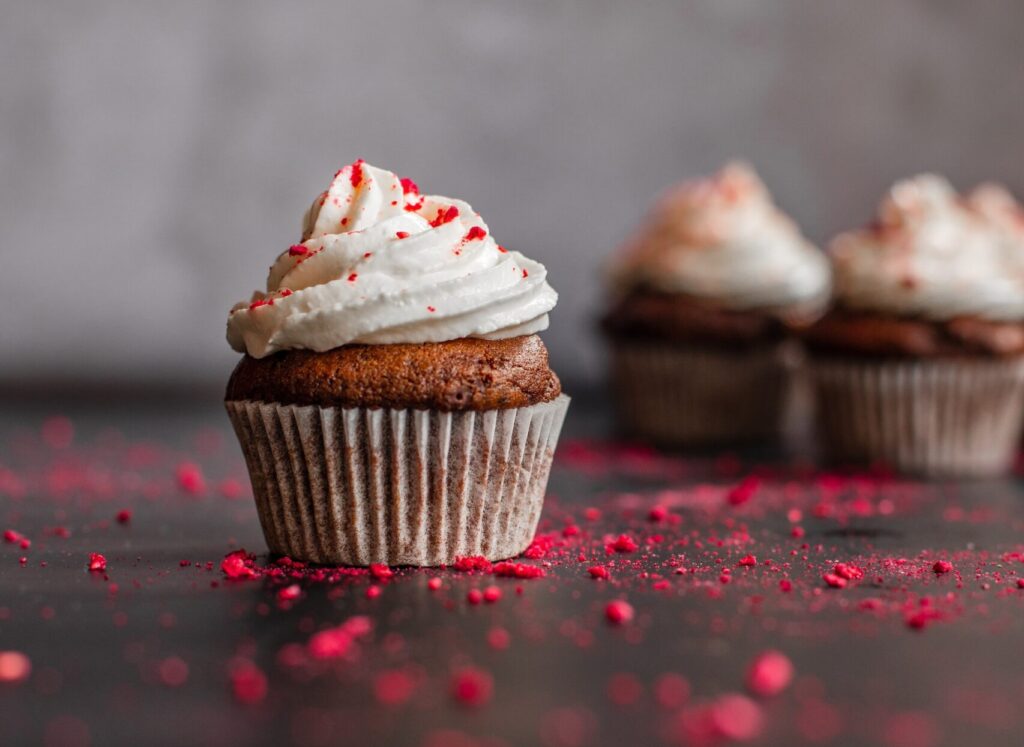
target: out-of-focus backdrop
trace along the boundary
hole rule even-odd
[[[55,0],[0,3],[0,388],[106,389],[220,386],[236,358],[222,338],[227,309],[263,283],[270,259],[297,238],[302,213],[338,167],[358,157],[415,178],[426,191],[465,198],[481,213],[498,239],[545,263],[561,299],[546,337],[556,366],[570,385],[585,388],[601,379],[600,348],[593,324],[603,302],[599,268],[665,186],[740,155],[755,163],[780,202],[816,241],[868,218],[882,190],[895,178],[922,170],[944,171],[961,187],[993,177],[1024,194],[1024,3],[1014,0],[745,1],[476,0],[286,3],[272,1],[167,3]]]

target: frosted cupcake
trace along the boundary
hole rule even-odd
[[[883,462],[903,471],[936,475],[990,475],[1006,470],[1012,461],[1024,411],[1024,214],[1003,188],[986,184],[963,198],[940,176],[924,175],[895,184],[881,204],[877,220],[867,228],[839,235],[830,245],[835,277],[835,308],[805,335],[812,354],[819,425],[825,448],[833,458],[846,461]]]
[[[779,434],[786,415],[798,354],[789,332],[812,323],[823,311],[829,295],[829,266],[823,254],[803,237],[795,224],[776,207],[763,183],[749,167],[733,162],[711,178],[682,185],[667,194],[655,208],[646,225],[614,261],[609,275],[616,300],[602,322],[610,343],[613,392],[620,424],[633,436],[671,445],[698,445],[769,439]]]
[[[501,559],[519,554],[531,542],[540,513],[555,444],[568,405],[539,336],[557,299],[542,265],[497,244],[479,215],[463,201],[420,194],[413,182],[359,161],[341,169],[305,215],[301,241],[280,254],[270,269],[266,290],[231,309],[226,336],[234,349],[245,354],[229,381],[225,403],[246,457],[265,538],[272,552],[319,563],[439,565],[466,554]]]

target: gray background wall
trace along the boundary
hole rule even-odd
[[[664,186],[741,154],[756,164],[782,204],[815,240],[866,219],[884,186],[897,177],[928,168],[947,173],[962,185],[996,177],[1024,195],[1024,56],[1021,45],[1024,2],[913,0],[653,1],[559,0],[404,0],[342,3],[226,2],[66,2],[0,2],[0,384],[220,385],[235,358],[222,338],[226,310],[263,282],[269,259],[296,238],[303,210],[339,166],[358,157],[416,178],[426,190],[470,199],[502,242],[544,261],[562,298],[547,337],[557,369],[579,386],[599,380],[601,355],[591,328],[602,299],[597,269]]]

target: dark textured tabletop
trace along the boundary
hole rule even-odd
[[[467,559],[460,569],[310,569],[266,556],[239,449],[217,404],[4,404],[0,434],[0,735],[2,745],[413,745],[417,747],[733,744],[919,747],[1024,745],[1024,490],[1018,480],[926,484],[898,480],[880,468],[864,472],[821,471],[808,459],[777,454],[720,453],[680,456],[615,442],[596,403],[578,399],[570,410],[537,539],[526,556],[498,569]]]

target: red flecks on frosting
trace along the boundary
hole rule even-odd
[[[363,164],[365,163],[364,159],[357,159],[351,166],[350,182],[353,188],[358,188],[362,182],[363,178]]]
[[[450,686],[452,697],[461,704],[470,707],[479,707],[487,703],[491,698],[493,691],[493,678],[488,672],[472,667],[468,667],[455,673],[452,677]]]
[[[101,572],[106,570],[107,566],[107,560],[102,554],[96,553],[91,553],[89,559],[88,570],[94,572]]]
[[[529,274],[527,269],[523,268],[522,271],[522,276],[523,278],[527,278]]]
[[[301,244],[297,244],[289,247],[288,252],[290,256],[304,256],[309,253],[309,249],[305,246]]]
[[[481,240],[487,236],[486,230],[479,226],[474,226],[469,229],[464,238],[463,241]]]
[[[623,600],[615,600],[606,604],[605,611],[605,617],[612,625],[621,625],[630,622],[634,617],[634,609],[629,603]]]
[[[396,238],[401,240],[409,237],[409,232],[403,231],[397,231],[396,234]]]
[[[504,247],[500,245],[496,245],[497,250],[501,253],[508,253],[508,250]]]
[[[404,177],[400,178],[400,183],[404,194],[408,195],[412,194],[417,196],[420,194],[418,186],[412,179]]]
[[[432,306],[427,306],[427,311],[431,313],[432,313],[436,312],[436,308]]]
[[[358,279],[358,274],[354,272],[348,275],[347,280],[349,282],[354,282]]]
[[[752,694],[763,697],[771,697],[777,695],[787,688],[793,679],[794,671],[791,661],[781,652],[773,650],[768,650],[763,652],[754,659],[747,672],[746,679],[746,687]]]
[[[452,205],[447,208],[439,208],[437,215],[429,224],[433,227],[438,227],[454,220],[459,216],[459,210],[457,206]]]

